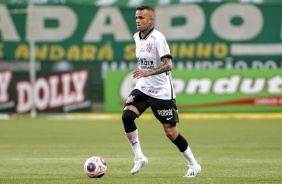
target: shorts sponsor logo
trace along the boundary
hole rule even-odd
[[[158,114],[161,116],[173,116],[173,114],[172,109],[166,109],[168,110],[165,109],[163,110],[158,110]]]

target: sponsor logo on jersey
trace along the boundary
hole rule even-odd
[[[173,114],[172,109],[165,109],[163,110],[159,110],[157,111],[160,116],[173,116]]]
[[[138,58],[138,64],[141,69],[153,69],[154,67],[154,61],[149,61],[145,58]]]
[[[148,92],[153,94],[157,94],[158,92],[158,91],[153,89],[147,88],[144,86],[142,86],[141,89]]]

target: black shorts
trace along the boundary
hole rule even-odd
[[[140,115],[149,107],[151,107],[155,117],[162,123],[169,123],[172,125],[174,125],[179,122],[178,113],[176,104],[175,99],[165,100],[154,98],[147,95],[136,89],[134,89],[128,97],[127,102],[126,100],[125,106],[130,105],[132,105],[137,108],[140,114]]]

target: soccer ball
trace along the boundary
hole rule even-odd
[[[84,165],[84,171],[88,177],[93,178],[100,178],[106,173],[107,167],[106,163],[101,157],[97,156],[93,156],[86,160],[85,164]]]

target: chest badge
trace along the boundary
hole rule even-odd
[[[147,45],[147,47],[146,51],[149,53],[153,52],[153,44],[149,43],[145,45]]]

